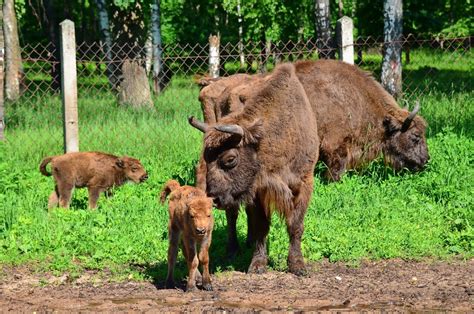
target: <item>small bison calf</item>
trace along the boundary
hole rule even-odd
[[[198,269],[199,262],[203,265],[202,288],[209,291],[212,290],[211,280],[209,272],[209,249],[211,242],[213,226],[214,222],[212,214],[212,199],[206,196],[205,192],[197,188],[189,186],[180,186],[178,182],[174,180],[169,180],[162,190],[160,199],[162,204],[170,193],[169,204],[169,238],[168,261],[168,272],[166,284],[166,288],[173,288],[174,284],[173,273],[178,251],[180,236],[182,241],[183,254],[186,260],[189,273],[186,291],[191,291],[196,289],[196,281],[201,275]],[[198,255],[197,253],[196,244],[200,245],[200,250]]]
[[[41,173],[46,176],[52,176],[46,169],[47,164],[51,162],[52,174],[55,180],[55,189],[49,197],[48,208],[56,207],[59,202],[60,207],[68,208],[73,190],[76,186],[78,188],[87,187],[89,194],[89,208],[96,208],[97,201],[101,192],[110,193],[110,189],[115,186],[119,186],[130,180],[136,183],[145,181],[148,177],[146,172],[139,160],[125,156],[120,158],[116,156],[99,152],[74,152],[61,155],[48,157],[44,158],[39,167]]]

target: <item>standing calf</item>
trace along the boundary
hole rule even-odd
[[[59,201],[59,206],[66,208],[69,207],[72,191],[75,187],[80,188],[87,187],[89,194],[89,208],[96,208],[98,198],[101,192],[109,193],[112,187],[122,185],[128,180],[138,183],[143,182],[149,177],[139,160],[129,157],[121,157],[99,152],[75,152],[57,156],[53,156],[44,158],[39,167],[41,173],[46,176],[53,176],[56,184],[55,189],[49,197],[48,208],[55,207]],[[47,172],[46,165],[51,162],[52,173]]]
[[[211,280],[209,272],[209,248],[211,243],[213,226],[214,222],[212,214],[212,199],[207,197],[204,191],[197,188],[189,186],[180,186],[178,182],[174,180],[169,180],[162,190],[160,199],[162,204],[170,193],[169,206],[169,238],[168,261],[168,272],[166,284],[166,288],[173,288],[174,284],[173,273],[178,251],[180,236],[182,236],[183,253],[187,263],[189,273],[186,291],[191,291],[196,289],[196,278],[201,277],[198,268],[199,262],[203,265],[202,285],[205,290],[212,290]],[[197,254],[196,245],[200,245],[200,249],[199,254]]]

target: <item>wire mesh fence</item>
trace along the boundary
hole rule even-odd
[[[209,70],[209,45],[189,44],[164,45],[161,50],[158,67],[150,45],[139,47],[128,45],[117,45],[107,48],[101,43],[77,43],[77,75],[79,118],[81,150],[123,151],[117,143],[131,141],[137,145],[156,145],[156,139],[161,136],[152,123],[171,123],[176,119],[185,119],[189,114],[200,115],[199,87],[196,83],[198,77],[207,75]],[[62,116],[60,86],[60,71],[59,50],[50,42],[45,45],[26,45],[22,48],[21,57],[22,71],[20,88],[22,93],[17,100],[6,100],[6,138],[11,141],[21,141],[22,145],[42,145],[42,154],[60,153],[62,149]],[[473,91],[473,84],[468,69],[473,69],[472,38],[435,38],[421,39],[411,35],[401,39],[403,71],[403,101],[411,102],[427,94],[436,92],[449,93],[453,90]],[[271,71],[277,63],[307,59],[317,59],[322,50],[338,52],[334,49],[317,40],[303,41],[227,43],[220,43],[219,76],[227,76],[239,73],[257,73]],[[372,73],[379,81],[382,58],[383,42],[381,38],[366,37],[354,39],[355,64]],[[140,137],[130,131],[140,124],[142,128]],[[123,117],[124,112],[130,113],[127,119]],[[137,98],[143,100],[131,105]],[[136,110],[136,106],[145,108]],[[39,132],[31,132],[32,128]]]

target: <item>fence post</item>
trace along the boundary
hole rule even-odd
[[[344,16],[337,21],[336,29],[338,48],[339,46],[339,59],[345,62],[350,64],[354,64],[354,55],[353,32],[353,23],[352,19],[346,16]]]
[[[71,20],[65,20],[60,23],[60,44],[61,66],[61,85],[63,108],[64,147],[65,153],[70,152],[75,152],[79,151],[78,114],[77,105],[77,84],[76,61],[76,50],[74,24]]]
[[[209,74],[212,78],[216,78],[219,77],[219,70],[220,64],[219,53],[220,39],[218,35],[210,35],[209,40]]]

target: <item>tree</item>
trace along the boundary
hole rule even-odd
[[[330,21],[330,0],[315,0],[314,3],[315,27],[316,31],[316,37],[318,42],[319,54],[320,58],[327,59],[331,58],[332,60],[335,56],[335,51],[332,36],[332,31]]]
[[[382,84],[389,93],[393,95],[396,99],[400,97],[402,92],[402,65],[401,61],[402,41],[402,20],[403,16],[402,5],[402,0],[385,0],[384,5],[384,38],[383,55],[381,81]]]
[[[163,85],[162,78],[163,74],[162,67],[162,49],[161,26],[160,17],[161,11],[160,0],[153,0],[151,7],[151,24],[153,60],[153,68],[152,72],[153,76],[153,88],[155,93],[159,93]]]
[[[21,61],[21,54],[19,42],[17,20],[13,0],[4,0],[3,7],[3,23],[4,33],[5,55],[5,95],[7,100],[17,100],[20,95],[20,84],[22,72]]]
[[[3,10],[0,10],[0,141],[4,141],[4,126],[5,128],[4,119],[4,47],[3,24]]]

